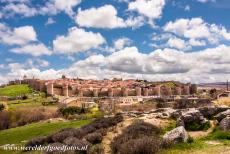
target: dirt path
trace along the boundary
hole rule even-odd
[[[103,138],[102,142],[102,146],[103,144],[105,154],[111,154],[111,150],[110,145],[113,140],[113,138],[119,135],[119,133],[120,135],[123,129],[124,129],[132,123],[134,119],[129,119],[125,118],[123,122],[120,123],[116,126],[110,129],[109,130],[107,133],[107,135]]]
[[[211,127],[206,131],[192,131],[188,132],[191,137],[196,138],[201,138],[206,136],[210,133],[212,132],[215,127],[215,125],[216,125],[214,121],[211,121]]]
[[[152,124],[162,128],[168,125],[170,121],[166,120],[159,119],[146,117],[143,117],[139,118],[124,118],[124,121],[120,123],[116,126],[108,130],[107,135],[103,138],[102,142],[102,146],[103,144],[105,154],[111,154],[111,150],[110,145],[114,138],[115,137],[121,134],[124,129],[128,126],[134,122],[134,121],[139,119]]]

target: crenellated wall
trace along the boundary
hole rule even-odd
[[[60,95],[68,97],[76,96],[81,97],[113,97],[140,96],[160,96],[183,95],[187,95],[196,94],[197,92],[197,85],[193,84],[178,84],[173,86],[169,86],[164,84],[157,84],[148,86],[135,84],[132,85],[132,81],[133,80],[122,83],[122,81],[119,81],[113,82],[107,85],[107,87],[105,83],[110,81],[105,80],[103,84],[103,82],[96,86],[92,84],[98,83],[96,81],[91,83],[90,82],[86,82],[80,81],[78,85],[77,83],[71,81],[71,82],[63,80],[51,80],[51,81],[32,79],[22,80],[23,83],[27,83],[34,89],[38,91],[46,92],[49,95]],[[130,85],[127,83],[131,82]]]

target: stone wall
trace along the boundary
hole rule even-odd
[[[187,95],[196,94],[197,92],[197,86],[193,84],[186,84],[176,85],[172,87],[165,85],[155,85],[145,86],[135,85],[127,87],[111,87],[113,88],[106,87],[102,87],[94,88],[90,86],[86,86],[82,87],[83,86],[72,83],[65,82],[49,81],[33,79],[22,80],[25,82],[29,84],[33,89],[40,91],[47,92],[48,95],[57,95],[70,96],[91,97],[118,97],[125,96],[123,97],[130,96],[161,96],[182,95]]]

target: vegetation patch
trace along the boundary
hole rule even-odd
[[[174,120],[170,120],[168,125],[165,127],[161,129],[161,135],[163,135],[168,132],[174,129],[175,127],[176,129],[176,121]]]
[[[60,129],[70,127],[77,128],[75,127],[80,127],[89,123],[91,121],[89,120],[78,120],[80,121],[55,122],[49,123],[51,122],[40,122],[27,125],[23,126],[0,131],[0,145],[7,144],[15,144],[20,143],[20,142],[25,140],[29,140],[35,137],[40,136],[48,135],[49,134]]]
[[[15,85],[7,86],[3,88],[0,88],[0,96],[4,96],[13,97],[21,96],[32,93],[32,89],[27,85],[25,84],[21,84],[23,85]]]
[[[84,114],[88,112],[89,112],[86,108],[73,106],[69,106],[71,107],[67,107],[61,108],[58,110],[62,115],[66,117],[67,116],[77,114]]]
[[[123,154],[138,154],[143,153],[148,154],[152,154],[156,153],[160,150],[161,146],[161,139],[159,136],[161,130],[157,127],[148,123],[146,123],[142,121],[139,121],[135,122],[126,128],[119,136],[115,137],[111,144],[111,148],[113,153],[116,154],[116,153]]]
[[[222,129],[218,126],[214,128],[213,132],[208,135],[208,136],[203,139],[207,140],[229,140],[230,142],[230,132],[222,130],[220,130]]]
[[[205,122],[207,123],[201,124],[200,124],[196,122],[186,123],[185,128],[186,130],[193,131],[197,131],[201,130],[204,131],[208,130],[211,126],[210,121]]]
[[[38,107],[40,108],[28,108],[30,109],[22,108],[17,110],[11,111],[4,111],[0,112],[0,130],[2,130],[16,127],[25,125],[33,122],[37,122],[41,120],[47,120],[45,119],[55,118],[58,116],[56,110],[48,109],[47,109],[43,107]]]
[[[79,146],[79,147],[88,145],[87,146],[90,148],[86,150],[90,150],[92,146],[92,145],[96,145],[101,143],[103,136],[107,133],[103,133],[110,127],[112,127],[116,125],[123,120],[123,116],[118,114],[113,117],[101,118],[99,118],[95,120],[90,123],[89,124],[77,129],[73,128],[67,128],[60,130],[57,132],[46,136],[34,138],[26,143],[25,147],[29,149],[31,147],[43,145],[52,145],[58,143],[69,146]],[[93,151],[101,151],[101,148],[93,146],[94,147]],[[75,152],[80,152],[76,150]],[[84,153],[87,151],[82,152]]]

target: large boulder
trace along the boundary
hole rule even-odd
[[[229,109],[230,109],[228,106],[224,106],[224,105],[222,106],[210,106],[202,107],[198,109],[202,115],[206,118],[211,119],[216,115],[220,113]]]
[[[230,117],[229,116],[225,118],[220,122],[220,125],[221,129],[222,129],[226,131],[230,131]]]
[[[203,129],[208,122],[208,120],[201,114],[199,110],[192,108],[187,111],[183,112],[181,116],[178,118],[177,119],[177,126],[182,126],[189,130],[199,130]]]
[[[178,127],[166,133],[163,137],[163,142],[167,144],[175,144],[183,142],[186,142],[188,138],[188,134],[184,127],[183,126],[179,126],[181,127]]]
[[[220,121],[228,116],[230,116],[230,109],[227,110],[216,115],[214,117],[219,123]]]

